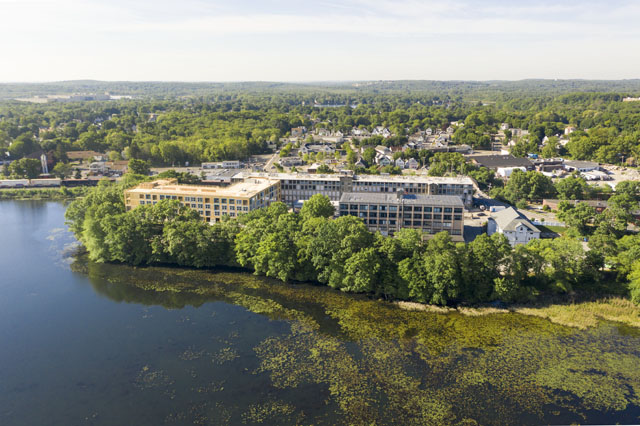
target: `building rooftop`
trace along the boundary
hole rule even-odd
[[[491,217],[497,224],[502,231],[515,231],[518,225],[523,225],[536,233],[541,231],[533,225],[522,213],[512,207],[510,207],[492,214]]]
[[[579,169],[580,168],[595,168],[599,167],[599,163],[595,162],[588,161],[566,160],[565,162],[564,160],[564,165],[570,167]]]
[[[340,203],[361,202],[376,204],[399,204],[401,199],[403,204],[412,205],[433,205],[459,207],[463,208],[465,206],[459,196],[439,195],[411,194],[405,194],[400,197],[396,194],[392,193],[378,193],[356,192],[348,192],[341,194]]]
[[[444,184],[457,184],[474,185],[472,178],[466,176],[446,177],[425,176],[417,175],[368,175],[362,174],[353,176],[354,182],[360,181],[365,182],[395,182],[418,183],[423,183],[427,184],[431,183]],[[267,173],[254,172],[250,173],[245,173],[245,176],[284,180],[284,179],[303,180],[308,179],[317,180],[338,181],[345,175],[335,174],[318,174],[296,173]]]
[[[428,176],[410,175],[354,175],[354,181],[389,182],[423,183],[430,184],[428,183],[447,184],[460,184],[473,185],[473,180],[466,176],[446,177]]]
[[[533,166],[533,164],[529,159],[525,158],[515,157],[511,155],[482,155],[478,156],[469,157],[479,165],[487,168],[494,169],[504,167],[524,167],[530,170]]]
[[[130,193],[159,193],[175,195],[184,195],[201,194],[207,196],[252,197],[279,182],[277,180],[256,178],[252,178],[226,187],[194,185],[185,185],[177,184],[175,179],[168,179],[142,183],[137,186],[126,191]]]

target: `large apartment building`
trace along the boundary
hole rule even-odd
[[[251,175],[281,180],[282,201],[292,206],[300,200],[308,200],[313,194],[322,194],[337,202],[344,193],[356,192],[375,193],[387,193],[394,194],[401,190],[406,194],[445,195],[454,195],[459,197],[465,206],[470,207],[473,202],[474,183],[472,179],[467,177],[439,177],[417,176],[369,175],[320,175],[287,173],[251,174]]]
[[[431,195],[406,193],[399,191],[395,193],[380,193],[350,192],[342,194],[339,205],[339,216],[351,215],[361,218],[372,232],[379,232],[383,235],[392,235],[397,231],[403,228],[412,228],[419,229],[428,234],[433,234],[443,231],[448,231],[454,241],[463,241],[464,219],[463,215],[464,205],[459,196],[451,195]]]
[[[218,222],[225,215],[232,217],[260,208],[265,207],[281,199],[280,180],[254,177],[225,187],[221,187],[194,185],[178,185],[176,179],[168,179],[142,183],[135,187],[124,191],[126,209],[130,210],[140,205],[152,205],[161,200],[168,199],[178,200],[181,204],[186,205],[199,212],[200,216],[207,222]]]

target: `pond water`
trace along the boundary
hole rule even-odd
[[[94,264],[77,255],[77,243],[64,224],[64,203],[4,200],[0,205],[0,425],[61,425],[266,424],[270,425],[399,424],[499,424],[638,423],[640,415],[640,331],[607,322],[585,331],[554,325],[542,319],[514,314],[476,316],[404,311],[388,303],[308,285],[288,285],[237,272],[200,271],[172,268],[143,268]]]

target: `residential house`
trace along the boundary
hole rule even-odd
[[[390,165],[392,162],[393,161],[391,156],[387,155],[378,155],[380,154],[376,155],[376,163],[382,167]]]
[[[489,217],[487,231],[489,236],[499,232],[504,235],[512,246],[520,244],[525,244],[534,239],[539,239],[541,231],[530,222],[526,217],[513,207],[510,207],[494,213]]]
[[[291,129],[291,137],[301,137],[306,133],[307,129],[303,126],[299,127],[296,127]]]
[[[418,169],[419,165],[419,163],[416,159],[412,158],[408,159],[410,160],[407,160],[406,164],[405,164],[407,168],[415,170]]]

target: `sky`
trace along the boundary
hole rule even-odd
[[[557,0],[553,1],[489,0],[480,1],[460,0],[320,0],[316,1],[268,0],[0,0],[0,82],[73,80],[78,79],[156,81],[327,81],[421,79],[432,80],[516,80],[530,78],[554,78],[613,79],[640,78],[640,0]]]

